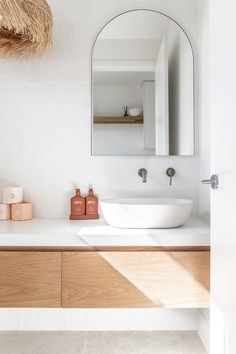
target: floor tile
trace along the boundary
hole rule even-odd
[[[164,331],[142,332],[97,332],[0,332],[0,353],[9,354],[207,354],[196,331]]]

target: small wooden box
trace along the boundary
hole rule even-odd
[[[17,221],[23,221],[32,219],[32,203],[28,202],[25,202],[17,204],[12,204],[11,207],[11,219]]]
[[[10,205],[8,204],[0,204],[0,220],[9,220],[10,218]]]

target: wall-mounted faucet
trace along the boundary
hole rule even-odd
[[[169,184],[171,187],[172,183],[172,178],[175,176],[176,172],[174,168],[171,167],[167,169],[166,172],[167,175],[170,179]]]
[[[173,178],[176,174],[176,170],[173,168],[171,167],[166,170],[166,175],[170,178],[169,185],[171,186],[172,184],[172,180]],[[138,175],[142,178],[142,182],[145,183],[147,182],[147,170],[144,168],[140,168],[138,171]]]
[[[145,168],[141,168],[140,170],[139,168],[138,175],[142,178],[142,182],[145,183],[147,182],[147,170]]]

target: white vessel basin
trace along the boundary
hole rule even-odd
[[[101,208],[105,219],[107,223],[115,227],[124,228],[172,228],[182,226],[187,220],[190,215],[192,209],[193,203],[191,200],[165,197],[143,197],[139,198],[104,199],[100,201]]]

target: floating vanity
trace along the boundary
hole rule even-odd
[[[65,220],[43,220],[37,219],[25,222],[13,222],[5,221],[0,223],[0,307],[106,308],[200,308],[209,307],[210,258],[209,237],[209,226],[197,218],[190,218],[186,225],[181,228],[160,230],[154,229],[117,229],[107,225],[103,220],[76,222]]]

